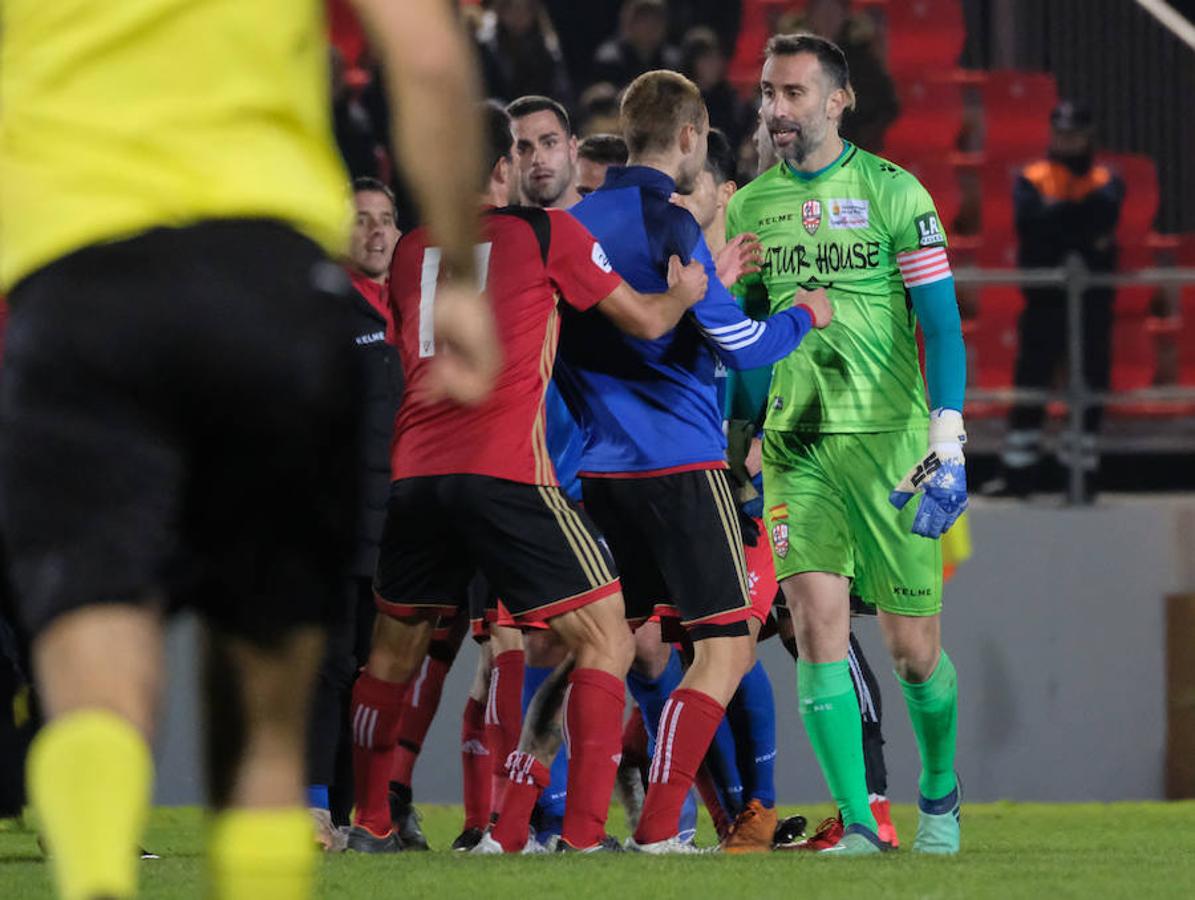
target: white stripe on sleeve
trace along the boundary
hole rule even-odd
[[[929,284],[948,278],[952,275],[945,249],[940,247],[897,254],[897,261],[904,284],[909,288]]]

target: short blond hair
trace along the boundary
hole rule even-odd
[[[671,148],[683,126],[689,124],[699,128],[707,121],[708,115],[700,90],[694,82],[679,73],[669,70],[648,71],[636,78],[626,90],[620,108],[621,127],[631,155],[635,156],[654,151],[666,151]]]

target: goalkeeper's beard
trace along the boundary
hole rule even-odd
[[[825,131],[820,135],[813,135],[807,126],[794,122],[779,120],[769,125],[769,135],[772,139],[773,147],[778,157],[783,160],[799,166],[812,154],[818,150],[827,137]],[[786,145],[781,145],[776,142],[773,128],[793,129],[793,137],[791,142]]]

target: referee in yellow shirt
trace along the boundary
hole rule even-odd
[[[56,888],[68,900],[129,897],[136,893],[135,851],[146,819],[153,783],[149,744],[161,689],[163,616],[186,605],[203,615],[226,690],[212,700],[213,756],[212,895],[263,900],[308,896],[313,875],[313,836],[303,802],[303,734],[310,683],[319,659],[326,606],[333,601],[353,536],[357,377],[345,326],[347,281],[329,258],[345,250],[350,197],[332,138],[323,0],[0,0],[0,288],[11,300],[0,400],[0,518],[24,623],[32,633],[35,675],[49,720],[29,753],[29,789],[51,851]],[[488,313],[473,284],[474,180],[459,173],[477,168],[474,72],[448,0],[355,0],[386,66],[401,159],[456,282],[436,292],[443,391],[461,400],[482,395],[498,364]]]

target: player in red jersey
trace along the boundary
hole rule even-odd
[[[652,339],[667,333],[707,289],[701,268],[671,260],[668,293],[639,295],[614,274],[599,243],[573,218],[561,211],[507,206],[517,191],[509,116],[491,103],[485,110],[490,168],[482,198],[488,209],[476,257],[491,302],[504,358],[491,396],[472,408],[434,398],[427,385],[437,350],[433,327],[440,254],[421,227],[399,242],[392,267],[391,298],[409,392],[398,416],[393,455],[394,479],[375,587],[379,611],[370,658],[354,687],[352,712],[357,811],[348,847],[368,853],[398,850],[385,798],[403,697],[427,649],[435,616],[459,612],[472,574],[481,570],[517,622],[548,621],[576,657],[565,714],[572,766],[562,843],[582,851],[602,846],[621,733],[625,675],[634,650],[612,561],[591,521],[560,492],[544,440],[544,392],[553,369],[559,328],[557,305],[561,297],[579,311],[598,309],[629,334]],[[530,757],[523,775],[547,783],[547,769]]]

